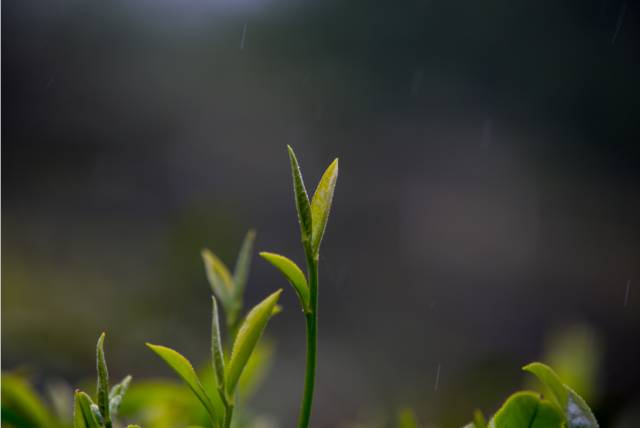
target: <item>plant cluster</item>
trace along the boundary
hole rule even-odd
[[[199,374],[189,360],[175,350],[164,346],[147,343],[148,347],[164,361],[184,382],[185,387],[169,383],[143,382],[137,391],[133,388],[127,399],[131,404],[127,414],[146,414],[146,420],[158,427],[176,426],[180,420],[168,402],[176,408],[183,406],[187,415],[194,416],[198,411],[184,395],[192,393],[209,421],[197,420],[214,428],[247,427],[246,419],[233,417],[239,398],[246,398],[268,366],[270,348],[260,339],[270,319],[281,310],[278,302],[282,289],[275,291],[255,306],[243,318],[244,294],[249,274],[255,237],[255,232],[249,230],[241,247],[233,272],[209,249],[202,250],[202,256],[211,292],[211,361]],[[338,174],[338,159],[331,163],[322,176],[311,200],[308,195],[296,157],[292,149],[288,147],[301,240],[306,262],[306,274],[295,262],[284,256],[269,252],[260,252],[261,256],[281,272],[297,293],[306,323],[306,365],[298,428],[309,428],[311,418],[317,359],[318,303],[320,247],[330,212]],[[129,375],[109,390],[108,371],[104,353],[104,332],[97,342],[97,393],[94,399],[81,390],[75,390],[73,411],[70,421],[63,405],[54,410],[48,408],[25,379],[15,374],[4,374],[2,384],[2,425],[11,427],[110,428],[118,426],[116,420],[131,382]],[[598,423],[584,400],[563,382],[551,368],[541,363],[532,363],[523,368],[537,377],[546,389],[545,395],[524,391],[513,394],[487,423],[481,412],[477,411],[473,419],[465,428],[598,428]],[[397,425],[401,428],[418,428],[418,423],[413,412],[409,408],[400,414]]]

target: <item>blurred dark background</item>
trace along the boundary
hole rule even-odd
[[[408,404],[416,407],[421,418],[446,427],[464,424],[475,407],[493,412],[505,395],[522,385],[521,364],[544,357],[551,336],[566,326],[580,325],[597,338],[598,384],[591,401],[604,426],[618,426],[639,407],[640,361],[640,35],[638,3],[618,1],[427,1],[405,2],[254,0],[4,1],[2,16],[2,369],[28,365],[42,375],[76,380],[94,372],[93,347],[100,330],[108,331],[108,355],[113,376],[131,373],[138,378],[171,374],[142,344],[147,340],[176,347],[197,362],[208,358],[210,295],[198,251],[207,245],[231,265],[246,229],[258,229],[257,248],[280,252],[302,262],[285,144],[295,147],[310,191],[332,158],[339,155],[341,171],[321,262],[320,362],[315,419],[317,427],[345,426]],[[304,325],[293,291],[287,287],[283,302],[285,310],[268,328],[278,347],[277,364],[255,405],[289,426],[296,416],[304,363]],[[255,259],[248,289],[250,304],[285,284],[275,269]]]

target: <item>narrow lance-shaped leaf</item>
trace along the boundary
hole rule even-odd
[[[214,294],[216,294],[226,309],[231,306],[234,286],[232,277],[226,265],[213,253],[207,249],[203,249],[201,252],[206,271],[207,278]]]
[[[244,321],[237,335],[234,343],[230,360],[226,370],[226,389],[229,396],[232,396],[239,378],[268,321],[271,317],[282,290],[280,289],[269,296],[251,310]]]
[[[100,413],[104,419],[105,424],[110,424],[109,401],[109,389],[108,372],[104,352],[104,342],[106,334],[103,332],[100,336],[97,343],[96,357],[97,361],[97,371],[98,375],[97,380],[97,403]]]
[[[564,414],[568,428],[598,428],[598,422],[586,402],[574,391],[560,380],[559,376],[548,366],[538,362],[534,362],[522,368],[535,375],[550,391],[554,401]]]
[[[238,256],[234,270],[233,279],[235,287],[234,292],[235,297],[241,304],[243,294],[248,278],[252,257],[253,247],[255,239],[255,231],[252,229],[247,232],[240,250]]]
[[[109,404],[110,414],[112,418],[116,418],[122,400],[128,389],[132,379],[132,377],[128,375],[119,383],[113,386],[109,394]]]
[[[298,266],[291,260],[284,256],[268,252],[261,252],[260,255],[262,257],[283,273],[283,274],[294,288],[298,296],[304,311],[307,313],[311,312],[310,305],[309,288],[304,274]]]
[[[87,394],[76,389],[74,396],[74,413],[73,420],[74,428],[101,428],[101,424],[96,419],[94,413],[91,409],[92,405],[95,405]]]
[[[314,193],[311,203],[312,231],[312,250],[314,255],[318,255],[319,249],[326,226],[331,208],[335,188],[338,176],[338,159],[336,158],[329,166],[324,173]]]
[[[287,146],[290,159],[293,181],[295,199],[301,231],[302,240],[306,250],[310,250],[311,239],[312,235],[312,217],[310,204],[307,192],[303,180],[297,159],[291,146]]]
[[[213,364],[214,372],[217,379],[217,384],[220,390],[224,391],[225,377],[224,357],[219,324],[219,316],[217,302],[215,296],[212,296],[212,330],[211,345]]]
[[[215,412],[213,405],[190,362],[183,356],[174,350],[163,346],[147,343],[146,345],[159,356],[185,381],[192,391],[204,406],[208,413],[211,419],[215,423],[219,423],[219,419]]]
[[[530,392],[519,392],[512,395],[498,411],[490,423],[490,428],[512,428],[517,427],[540,428],[563,428],[563,417],[554,405],[550,402],[545,400],[541,400],[538,395]]]

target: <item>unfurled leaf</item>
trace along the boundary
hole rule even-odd
[[[147,343],[146,345],[166,362],[187,384],[206,409],[211,419],[215,423],[220,421],[217,416],[213,405],[190,362],[183,356],[174,350],[163,346]]]
[[[562,428],[564,420],[563,416],[551,402],[545,400],[541,400],[538,395],[530,392],[519,392],[512,395],[498,411],[490,423],[489,428],[514,428],[518,427],[537,428]]]
[[[234,294],[235,298],[241,302],[243,294],[248,278],[252,258],[253,246],[255,239],[255,231],[252,229],[247,232],[237,258],[233,276],[234,286],[235,284]]]
[[[201,253],[205,267],[208,280],[213,292],[214,292],[221,301],[225,309],[232,306],[233,290],[234,288],[233,279],[227,267],[217,256],[207,249],[203,249]]]
[[[563,413],[566,420],[567,428],[598,428],[598,424],[591,410],[584,400],[574,391],[560,380],[557,374],[548,366],[539,362],[535,362],[524,367],[522,369],[533,374],[548,388],[555,403]]]
[[[292,261],[286,257],[274,253],[266,252],[261,252],[259,255],[269,262],[284,274],[287,279],[294,288],[299,298],[304,311],[308,313],[310,310],[309,288],[304,274],[298,266]]]
[[[312,243],[311,247],[314,254],[318,254],[322,238],[326,227],[332,203],[334,191],[338,176],[338,159],[335,159],[329,166],[324,173],[314,193],[311,203],[312,231]]]
[[[101,424],[96,418],[91,408],[95,405],[87,394],[77,389],[75,393],[74,414],[73,424],[74,422],[74,428],[101,428]]]
[[[293,179],[294,193],[299,222],[300,224],[302,241],[305,247],[305,250],[310,250],[312,231],[312,219],[311,208],[307,192],[305,187],[296,156],[291,146],[287,146],[290,160]]]
[[[109,389],[108,372],[104,352],[104,342],[106,335],[103,331],[98,340],[96,350],[97,380],[97,404],[100,412],[106,424],[109,424],[111,419],[109,412]]]
[[[30,384],[27,379],[20,375],[13,373],[2,372],[0,386],[1,387],[2,409],[1,413],[3,427],[10,414],[14,417],[15,421],[12,420],[16,426],[25,425],[37,428],[42,428],[49,427],[53,417],[48,410],[45,404]]]
[[[118,413],[119,407],[125,394],[127,391],[131,382],[132,378],[131,376],[126,376],[121,382],[113,386],[109,394],[109,404],[110,414],[112,418],[115,418]]]
[[[224,358],[219,323],[219,317],[218,308],[215,296],[212,296],[212,327],[211,348],[214,372],[216,376],[218,385],[220,389],[224,390],[225,378],[225,369]]]
[[[251,310],[247,316],[238,332],[234,343],[230,360],[225,373],[226,385],[226,392],[232,396],[239,378],[249,358],[268,322],[272,315],[275,306],[282,291],[281,289],[269,296]]]

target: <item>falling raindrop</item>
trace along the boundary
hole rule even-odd
[[[628,280],[626,286],[626,288],[624,300],[624,307],[627,307],[629,299],[630,292],[630,288],[631,280]]]
[[[247,28],[247,24],[245,23],[243,27],[240,44],[240,50],[243,50],[245,45],[246,36]]]
[[[434,385],[434,391],[438,391],[439,386],[440,374],[441,369],[441,365],[442,364],[438,363],[436,373]]]
[[[622,27],[623,22],[626,11],[626,3],[622,3],[620,9],[616,25],[616,28],[611,40],[611,43],[614,44],[617,38]]]

